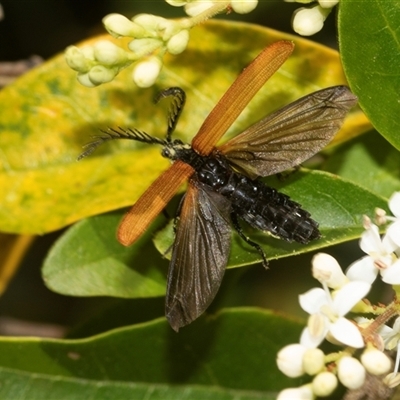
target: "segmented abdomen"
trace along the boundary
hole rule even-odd
[[[309,213],[301,208],[299,204],[293,201],[289,197],[266,185],[261,180],[253,180],[235,172],[222,160],[210,157],[204,160],[204,164],[197,171],[197,176],[199,180],[230,200],[232,204],[232,211],[252,226],[263,231],[268,231],[282,239],[289,241],[295,241],[304,244],[321,236],[318,227],[318,223],[311,218]]]

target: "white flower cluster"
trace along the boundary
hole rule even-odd
[[[133,81],[140,87],[148,87],[154,84],[162,68],[164,56],[167,52],[174,55],[179,54],[185,50],[189,41],[189,30],[198,24],[225,10],[232,10],[238,13],[248,13],[256,7],[258,0],[233,0],[229,1],[219,0],[191,0],[186,1],[180,0],[166,0],[171,6],[184,6],[189,17],[175,20],[169,20],[159,16],[148,14],[140,14],[130,19],[118,14],[110,14],[103,18],[103,23],[107,31],[115,38],[127,37],[133,39],[128,43],[129,52],[108,41],[101,41],[92,46],[80,48],[73,46],[68,47],[65,54],[66,61],[71,68],[78,72],[78,79],[81,84],[92,87],[109,82],[123,69],[135,63],[132,74]]]
[[[374,306],[368,301],[364,299],[379,274],[383,281],[392,285],[396,293],[400,291],[400,234],[400,192],[396,192],[389,200],[389,207],[395,217],[386,216],[383,210],[377,210],[379,223],[392,222],[381,239],[378,227],[365,217],[365,231],[360,240],[360,247],[367,255],[349,266],[345,275],[336,260],[328,254],[318,253],[312,260],[312,274],[321,284],[323,288],[314,288],[299,296],[300,305],[309,315],[307,324],[302,333],[299,343],[289,345],[280,350],[277,356],[277,367],[286,375],[293,378],[307,374],[313,377],[312,382],[297,388],[284,389],[278,396],[278,400],[293,399],[313,399],[317,396],[324,397],[331,395],[339,383],[352,391],[362,387],[368,373],[372,375],[384,376],[383,381],[388,387],[394,387],[400,384],[400,374],[397,374],[400,361],[400,303],[396,296],[392,303],[386,306]],[[342,347],[338,352],[326,354],[318,347],[325,339],[331,343]],[[378,316],[371,320],[360,317],[351,320],[345,317],[350,311],[356,314],[370,314]],[[385,350],[397,350],[397,355],[394,372],[389,373],[393,361],[385,354]],[[385,324],[396,315],[397,318],[391,328]]]
[[[292,26],[294,31],[299,34],[303,36],[310,36],[320,31],[322,28],[325,20],[330,13],[332,9],[340,0],[284,0],[287,2],[292,2],[296,1],[300,3],[315,3],[310,7],[302,7],[296,10],[293,15],[292,22]]]

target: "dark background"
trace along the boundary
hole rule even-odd
[[[163,0],[152,0],[138,1],[132,0],[118,1],[108,0],[96,1],[82,0],[78,1],[72,0],[1,0],[5,17],[0,23],[0,61],[9,61],[28,57],[33,54],[39,55],[46,59],[62,51],[68,46],[95,34],[105,32],[100,20],[109,13],[117,12],[130,17],[139,13],[149,13],[167,17],[181,17],[185,16],[183,8],[170,6]],[[296,3],[287,3],[282,0],[260,0],[258,7],[251,13],[244,15],[231,14],[218,17],[231,20],[235,19],[252,22],[279,30],[292,33],[291,24],[291,16],[294,10],[303,5]],[[312,40],[323,42],[335,47],[335,17],[333,12],[327,19],[324,29],[319,33],[313,36]]]

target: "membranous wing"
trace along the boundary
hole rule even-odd
[[[345,117],[350,108],[356,104],[357,99],[346,86],[335,86],[312,93],[282,108],[256,123],[237,136],[220,146],[218,150],[225,155],[234,166],[251,177],[272,175],[283,171],[299,164],[306,160],[326,146],[340,128]]]
[[[213,300],[220,286],[227,263],[230,250],[231,235],[230,220],[230,202],[217,193],[210,191],[200,183],[192,178],[189,183],[178,222],[175,240],[168,275],[168,280],[166,300],[166,316],[172,328],[177,331],[200,316]]]

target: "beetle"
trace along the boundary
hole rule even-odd
[[[266,267],[267,258],[260,246],[245,236],[239,223],[239,219],[260,230],[269,232],[279,238],[304,244],[321,237],[317,222],[297,203],[273,188],[265,185],[259,178],[278,173],[298,165],[322,149],[333,137],[340,127],[349,109],[356,104],[357,99],[346,86],[335,86],[312,93],[272,113],[220,146],[214,146],[260,88],[291,54],[294,44],[288,41],[279,41],[264,49],[238,77],[211,112],[189,145],[171,137],[183,109],[186,97],[182,88],[174,87],[162,91],[155,101],[167,97],[171,97],[166,138],[160,139],[138,129],[110,129],[88,144],[79,159],[88,156],[102,143],[116,139],[127,139],[163,146],[162,156],[173,161],[172,165],[151,185],[122,219],[117,235],[119,241],[127,246],[136,241],[154,219],[164,208],[183,182],[188,179],[188,188],[181,203],[175,226],[175,239],[168,273],[165,312],[171,327],[176,331],[198,318],[213,300],[220,286],[229,257],[232,224],[242,239],[259,251]]]

